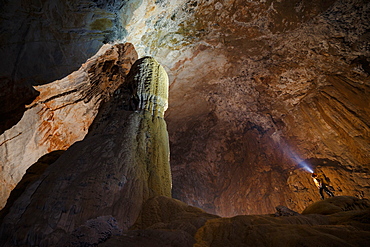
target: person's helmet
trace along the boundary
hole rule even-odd
[[[312,173],[312,177],[317,177],[317,174],[316,173]]]

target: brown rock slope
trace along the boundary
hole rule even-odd
[[[200,247],[201,246],[365,246],[369,244],[370,238],[369,224],[370,206],[369,201],[363,201],[353,197],[336,197],[322,201],[310,205],[317,210],[310,210],[309,214],[294,216],[289,216],[275,217],[270,215],[248,216],[238,216],[231,218],[214,219],[209,221],[197,232],[196,237],[197,242],[194,246]],[[332,203],[336,204],[339,210],[326,211],[326,216],[321,214],[323,208]]]
[[[258,215],[241,215],[230,218],[223,218],[205,213],[204,211],[187,205],[177,200],[164,197],[156,197],[147,201],[144,206],[140,217],[134,228],[120,236],[114,236],[98,246],[141,246],[154,247],[159,246],[186,247],[192,246],[196,247],[247,246],[275,247],[286,246],[363,246],[367,246],[370,242],[370,230],[369,226],[370,204],[367,200],[363,200],[352,197],[336,197],[313,203],[303,215],[296,213],[292,216]],[[333,208],[328,211],[328,205]],[[321,213],[325,210],[325,215]]]
[[[167,108],[168,90],[168,78],[164,70],[154,59],[147,57],[137,61],[133,66],[127,80],[116,90],[112,100],[103,105],[88,134],[83,140],[74,144],[54,163],[48,168],[41,178],[28,187],[25,192],[14,204],[1,225],[2,242],[7,246],[21,245],[34,246],[90,246],[103,241],[112,235],[118,234],[132,226],[135,222],[143,204],[148,198],[161,195],[166,196],[171,196],[171,179],[169,163],[169,148],[166,124],[163,118],[164,112]]]

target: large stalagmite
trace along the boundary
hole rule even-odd
[[[171,196],[171,180],[169,164],[169,148],[166,124],[163,118],[164,112],[167,108],[168,90],[168,79],[165,71],[153,58],[147,57],[137,61],[133,66],[125,82],[115,93],[113,99],[102,106],[87,135],[84,140],[73,145],[53,164],[48,168],[44,175],[27,189],[14,205],[10,212],[4,220],[1,228],[3,239],[7,246],[18,244],[45,246],[60,245],[73,245],[82,241],[81,236],[89,236],[90,244],[95,244],[112,235],[128,229],[136,220],[143,204],[148,198],[160,195]]]

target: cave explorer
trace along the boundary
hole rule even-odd
[[[312,177],[314,181],[319,190],[320,195],[322,200],[324,200],[324,196],[323,191],[325,191],[329,196],[330,197],[334,197],[333,191],[332,193],[328,188],[329,185],[330,187],[330,181],[324,174],[318,173],[320,174],[312,173]]]

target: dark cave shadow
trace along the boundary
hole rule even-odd
[[[29,82],[23,82],[15,81],[10,78],[6,77],[0,77],[0,136],[7,130],[11,128],[19,122],[23,116],[27,109],[25,105],[31,104],[34,100],[40,93],[40,92],[34,89]]]
[[[15,201],[21,196],[28,186],[35,182],[45,171],[48,167],[56,161],[65,151],[63,150],[57,150],[49,153],[39,158],[37,162],[30,166],[16,187],[12,190],[10,195],[4,208],[0,210],[0,226],[4,218],[9,212]]]

